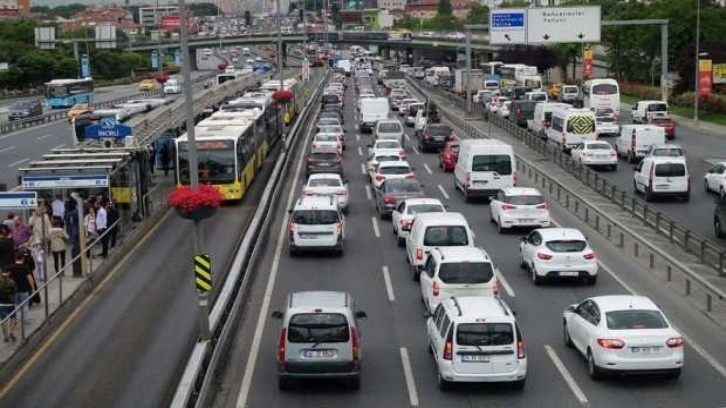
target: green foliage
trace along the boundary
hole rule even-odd
[[[489,14],[490,12],[488,7],[477,4],[473,4],[463,24],[489,24]]]
[[[416,31],[422,30],[427,31],[453,31],[462,29],[462,23],[452,16],[446,16],[438,15],[433,18],[424,20],[407,16],[398,20],[394,24],[394,28],[401,28]]]
[[[453,15],[453,7],[450,0],[439,0],[437,10],[437,16],[435,17],[445,17],[443,18],[449,17]]]
[[[527,8],[530,6],[530,2],[523,0],[511,0],[504,2],[501,6],[501,8]]]
[[[68,19],[72,17],[77,13],[86,9],[87,5],[82,4],[78,3],[73,3],[66,5],[60,5],[48,10],[48,13],[55,16],[62,17]]]

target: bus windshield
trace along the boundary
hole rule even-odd
[[[46,84],[46,95],[49,97],[66,97],[66,96],[93,92],[93,80],[79,80],[77,81],[52,81]]]
[[[233,183],[235,180],[235,168],[234,141],[218,141],[210,142],[200,141],[197,142],[199,177],[199,183],[224,184]],[[189,177],[188,147],[186,142],[180,142],[178,149],[179,182],[186,185],[190,182]]]

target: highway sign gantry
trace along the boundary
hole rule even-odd
[[[198,292],[205,293],[211,291],[212,285],[211,255],[208,254],[194,255],[193,265],[196,288]]]
[[[524,44],[527,40],[526,31],[527,9],[496,9],[491,11],[489,28],[490,32],[490,44]]]
[[[601,39],[601,6],[582,6],[580,7],[545,7],[521,9],[504,9],[492,10],[490,14],[490,44],[505,45],[528,44],[569,43],[599,43]]]

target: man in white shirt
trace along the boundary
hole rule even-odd
[[[108,256],[108,252],[109,236],[105,233],[107,229],[107,210],[106,212],[107,201],[106,199],[102,199],[96,213],[96,229],[99,236],[101,237],[102,251],[101,257],[105,258]]]
[[[65,206],[61,196],[60,195],[56,195],[55,199],[51,204],[52,212],[52,216],[61,220],[64,220],[65,212]]]

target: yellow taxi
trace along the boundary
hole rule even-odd
[[[142,92],[152,92],[156,90],[157,88],[157,84],[155,80],[151,79],[145,79],[139,83],[139,91]]]
[[[79,103],[74,105],[69,109],[67,113],[69,121],[72,121],[75,117],[85,113],[93,112],[93,105],[89,103]]]

